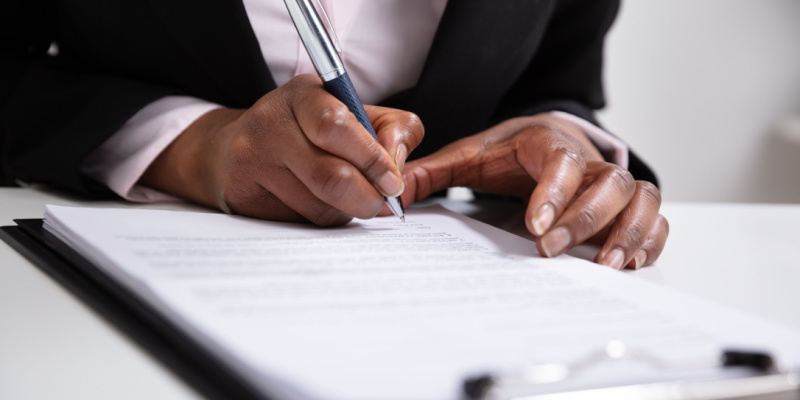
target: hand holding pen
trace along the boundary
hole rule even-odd
[[[414,113],[374,106],[364,106],[368,125],[374,126],[375,137],[349,108],[325,89],[320,78],[312,75],[300,75],[267,94],[248,109],[221,108],[208,112],[193,123],[152,163],[138,183],[230,213],[277,221],[307,221],[324,226],[345,224],[354,217],[366,219],[376,216],[384,206],[384,201],[399,196],[404,186],[400,169],[409,153],[422,141],[423,127]]]
[[[323,12],[333,35],[332,39],[313,6],[309,0],[285,0],[286,6],[313,64],[324,84],[325,89],[344,104],[345,104],[376,142],[380,143],[380,140],[375,132],[356,91],[350,79],[338,54],[341,50],[331,24],[321,3],[317,3]],[[394,194],[385,195],[385,201],[389,209],[401,220],[405,222],[403,205],[400,196],[401,191]],[[346,142],[349,138],[343,138]]]

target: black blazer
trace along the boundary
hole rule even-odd
[[[180,94],[202,98],[229,107],[247,108],[275,86],[240,0],[27,0],[14,2],[2,11],[2,76],[0,127],[3,172],[7,176],[28,181],[52,183],[91,195],[110,195],[108,189],[78,172],[78,163],[145,105],[163,96]],[[478,132],[508,118],[553,110],[567,111],[597,124],[592,110],[604,106],[601,78],[603,39],[618,10],[618,0],[449,0],[417,86],[384,100],[381,104],[418,113],[427,130],[425,140],[411,156],[422,157],[453,141]],[[632,153],[630,169],[636,178],[656,182],[652,171]],[[59,46],[58,56],[48,56],[45,51],[54,40]]]

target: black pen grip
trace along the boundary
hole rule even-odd
[[[373,137],[378,142],[378,138],[364,109],[361,101],[347,73],[329,81],[323,83],[326,90],[343,103],[344,103]]]

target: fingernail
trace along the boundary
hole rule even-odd
[[[550,232],[541,238],[541,244],[546,256],[548,257],[552,257],[564,251],[569,245],[571,241],[571,236],[569,230],[563,226]]]
[[[531,220],[531,222],[535,235],[542,236],[547,229],[552,223],[554,219],[554,209],[548,202],[543,205],[537,210]]]
[[[641,268],[644,264],[647,258],[647,255],[645,251],[641,250],[635,255],[634,260],[634,269],[637,270]]]
[[[624,260],[624,252],[620,248],[616,248],[607,253],[606,255],[600,263],[601,264],[612,268],[618,270],[622,269]]]
[[[402,179],[390,171],[388,171],[379,179],[378,186],[382,193],[387,197],[394,197],[399,196],[403,192],[404,186]]]
[[[404,165],[405,162],[408,155],[408,151],[406,145],[402,144],[400,144],[397,149],[395,156],[395,162],[398,168],[401,169]]]

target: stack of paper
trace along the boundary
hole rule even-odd
[[[547,260],[537,255],[534,243],[438,207],[409,211],[406,224],[389,217],[353,222],[341,228],[325,229],[308,225],[268,222],[227,215],[127,209],[94,209],[47,206],[45,227],[169,318],[187,334],[268,395],[290,399],[459,399],[462,380],[475,374],[508,370],[525,365],[574,362],[616,340],[667,363],[706,359],[727,347],[757,348],[777,354],[784,361],[800,366],[800,333],[683,295],[589,262],[565,256]],[[661,369],[620,364],[600,367],[569,380],[572,388],[658,380],[670,375]],[[669,373],[679,377],[701,377],[713,372],[697,369]],[[541,385],[543,392],[562,390],[563,386]]]

